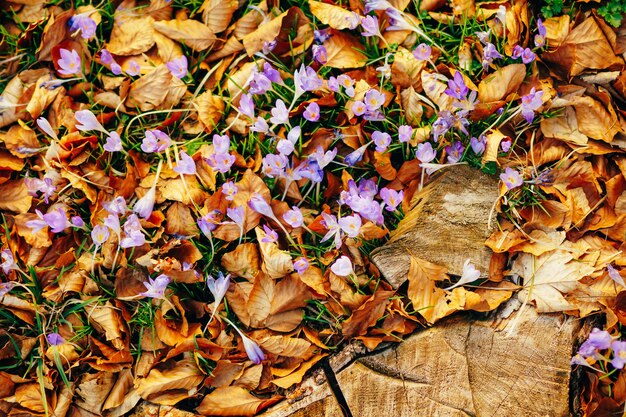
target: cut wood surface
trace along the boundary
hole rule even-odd
[[[569,415],[569,399],[568,390],[571,371],[570,362],[572,346],[580,328],[580,321],[561,315],[538,315],[533,307],[527,306],[507,320],[491,314],[487,319],[476,316],[458,315],[441,321],[436,326],[417,333],[395,347],[373,355],[362,357],[336,374],[341,389],[353,416],[365,417],[394,416],[454,417],[458,416],[495,417],[499,416],[558,417]],[[322,384],[313,402],[307,399],[289,405],[293,414],[285,414],[285,405],[278,405],[263,416],[270,417],[342,416],[327,386]]]
[[[461,276],[465,260],[469,258],[476,267],[486,277],[492,253],[484,244],[492,231],[488,226],[490,213],[498,197],[498,181],[496,177],[485,174],[466,165],[458,165],[446,168],[438,173],[439,177],[426,187],[420,198],[414,198],[411,211],[405,216],[405,224],[400,226],[389,242],[373,252],[372,258],[387,280],[397,289],[406,279],[412,253],[415,256],[446,267],[451,274]]]

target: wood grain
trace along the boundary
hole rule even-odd
[[[411,211],[405,215],[405,224],[399,226],[400,233],[394,235],[390,241],[372,253],[372,259],[387,280],[396,288],[406,280],[411,254],[415,256],[446,267],[452,275],[461,275],[464,261],[468,258],[486,277],[492,253],[484,244],[491,233],[488,223],[492,209],[498,197],[498,180],[493,176],[485,174],[466,165],[457,165],[444,169],[429,185],[419,198],[413,198]]]

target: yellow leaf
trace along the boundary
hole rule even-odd
[[[10,106],[1,112],[0,113],[0,128],[7,126],[17,120],[16,113],[21,108],[12,106],[16,105],[23,94],[24,88],[23,84],[19,77],[20,76],[15,76],[6,86],[2,94],[4,104]]]
[[[324,24],[329,26],[334,29],[339,30],[354,28],[355,18],[355,13],[338,6],[313,0],[309,0],[309,4],[311,12],[318,20]],[[356,14],[356,24],[360,23]]]
[[[293,385],[301,382],[303,378],[307,371],[311,369],[314,365],[326,356],[328,356],[325,354],[315,356],[311,359],[304,363],[294,372],[284,377],[275,379],[271,381],[273,384],[285,389],[286,389]]]
[[[417,127],[421,120],[423,113],[423,107],[417,93],[413,87],[414,86],[410,86],[402,90],[400,94],[401,98],[402,107],[404,111],[405,117],[408,123],[412,126]]]
[[[274,296],[275,285],[273,280],[264,274],[259,274],[255,281],[246,303],[246,307],[249,313],[252,326],[258,328],[263,327],[264,322],[270,313],[271,303]]]
[[[230,273],[235,276],[243,277],[249,280],[251,280],[258,275],[260,267],[260,260],[258,251],[256,245],[253,243],[244,243],[236,247],[236,249],[223,255],[221,259],[222,266]]]
[[[356,38],[348,34],[338,31],[332,31],[331,35],[323,44],[327,51],[328,58],[326,65],[330,67],[343,69],[346,68],[356,68],[364,66],[367,62],[367,58],[361,51],[365,48]]]
[[[487,134],[486,133],[487,142],[485,151],[483,155],[482,162],[484,164],[491,161],[497,161],[497,157],[501,141],[507,137],[498,130],[495,130]]]
[[[262,339],[257,339],[260,346],[265,350],[276,355],[290,357],[303,357],[307,351],[311,347],[311,343],[303,339],[279,335],[276,336],[269,336]]]
[[[207,26],[193,19],[181,20],[159,21],[154,23],[155,30],[172,39],[183,43],[191,48],[195,51],[202,51],[211,47],[217,38],[212,30]]]

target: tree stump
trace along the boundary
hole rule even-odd
[[[465,260],[469,258],[485,278],[488,271],[492,253],[484,244],[492,230],[488,226],[490,216],[498,195],[498,179],[465,165],[456,165],[444,169],[435,175],[438,175],[423,191],[415,196],[411,204],[412,208],[396,231],[392,235],[390,241],[372,252],[372,259],[388,282],[395,288],[399,287],[406,279],[410,262],[410,254],[448,268],[449,273],[461,276]]]

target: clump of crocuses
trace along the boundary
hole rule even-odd
[[[589,335],[586,341],[582,343],[577,353],[572,358],[571,365],[581,365],[602,373],[608,373],[612,372],[611,368],[619,370],[623,369],[626,364],[626,341],[619,340],[618,338],[613,336],[607,331],[594,328]]]

